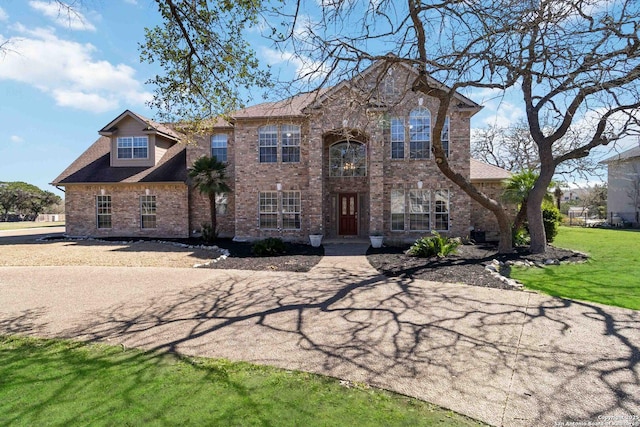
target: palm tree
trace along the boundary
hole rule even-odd
[[[533,170],[529,169],[526,169],[518,173],[514,174],[503,182],[504,186],[502,197],[506,202],[518,204],[519,206],[519,210],[514,221],[512,228],[514,232],[519,230],[524,224],[527,214],[527,204],[529,193],[534,186],[538,178],[539,174]],[[544,198],[548,200],[551,196],[548,193]]]
[[[216,198],[216,194],[232,192],[226,181],[226,164],[217,160],[215,156],[202,156],[196,160],[188,171],[193,186],[197,187],[201,194],[208,196],[209,200],[213,240],[217,235]]]

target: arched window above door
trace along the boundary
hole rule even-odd
[[[367,167],[366,160],[366,145],[355,141],[343,141],[334,144],[329,147],[329,175],[333,177],[351,177],[366,176],[366,171]]]

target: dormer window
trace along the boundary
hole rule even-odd
[[[148,159],[148,136],[142,136],[140,137],[117,137],[117,159]]]

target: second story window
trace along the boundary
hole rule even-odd
[[[409,149],[410,159],[425,159],[429,157],[430,145],[431,119],[429,110],[423,108],[419,108],[411,111],[409,121],[409,137],[410,145]]]
[[[399,118],[392,118],[390,123],[391,143],[391,159],[404,159],[405,132],[404,121]]]
[[[449,130],[450,122],[449,117],[446,117],[442,132],[441,140],[444,152],[447,157],[449,156],[449,148],[450,128]]]
[[[295,163],[300,161],[300,147],[301,135],[300,126],[296,125],[269,125],[258,128],[259,163],[274,163],[278,162],[278,149],[280,146],[280,161],[284,163]]]
[[[264,126],[259,129],[259,163],[273,163],[277,162],[277,153],[278,131],[278,127],[274,125],[267,126]]]
[[[330,176],[335,177],[349,177],[366,176],[367,165],[366,158],[366,147],[363,143],[355,142],[339,142],[331,146],[329,150],[329,166]]]
[[[148,136],[143,136],[141,137],[117,137],[117,159],[148,159]]]
[[[214,134],[211,138],[211,156],[216,158],[220,162],[227,162],[228,142],[228,135],[224,133],[219,134]]]
[[[281,125],[282,157],[282,162],[300,162],[300,127],[295,125]]]

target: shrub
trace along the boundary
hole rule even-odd
[[[278,238],[266,238],[255,243],[252,247],[252,253],[257,256],[275,256],[284,254],[286,251],[286,246],[282,239]]]
[[[543,204],[542,210],[544,227],[547,241],[549,243],[553,242],[558,232],[558,230],[562,220],[562,216],[559,210],[554,205],[550,204]]]
[[[456,252],[456,250],[460,243],[459,240],[450,238],[445,236],[441,236],[438,232],[433,231],[432,236],[420,238],[412,245],[408,251],[408,255],[424,258],[435,256],[441,257],[445,257]]]
[[[528,246],[530,243],[530,237],[528,231],[525,227],[524,227],[517,230],[513,230],[512,235],[513,241],[513,245],[518,246]]]
[[[216,239],[217,235],[214,231],[211,225],[204,222],[201,226],[202,238],[204,242],[209,243],[213,243]]]

